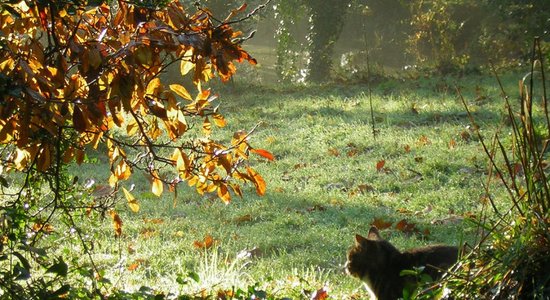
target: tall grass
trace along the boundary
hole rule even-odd
[[[450,290],[452,296],[459,299],[473,297],[483,299],[548,299],[550,295],[550,215],[548,209],[550,205],[550,182],[548,165],[550,137],[550,115],[547,105],[544,62],[539,41],[535,40],[530,72],[519,83],[519,103],[513,103],[512,98],[507,95],[499,81],[507,112],[507,117],[511,130],[511,143],[507,143],[505,134],[497,134],[491,142],[484,140],[481,133],[476,131],[491,164],[488,180],[498,179],[507,191],[508,207],[504,209],[498,208],[487,187],[487,192],[489,204],[486,210],[492,216],[479,223],[482,234],[470,253],[464,256],[452,271],[445,283]],[[541,99],[540,106],[535,99]]]

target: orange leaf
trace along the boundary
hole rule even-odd
[[[377,171],[381,171],[385,165],[385,160],[381,160],[377,162],[376,167]]]
[[[265,195],[266,189],[266,184],[264,180],[256,171],[249,167],[247,167],[247,171],[249,176],[251,177],[256,188],[257,194],[261,196]]]
[[[139,264],[138,262],[135,262],[131,264],[127,267],[128,272],[129,271],[134,271],[138,268]]]
[[[217,192],[218,196],[224,203],[229,204],[231,201],[231,196],[226,185],[224,184],[222,184],[218,187]]]
[[[311,300],[322,300],[329,299],[329,297],[328,292],[326,287],[324,287],[318,290],[311,296]]]
[[[112,210],[108,212],[113,220],[113,224],[115,232],[115,237],[120,237],[122,234],[122,224],[123,224],[122,220],[115,210]]]
[[[197,248],[208,249],[212,247],[213,246],[215,241],[211,235],[206,235],[202,242],[197,240],[193,243],[196,249]]]
[[[266,150],[262,149],[250,149],[250,151],[259,155],[271,161],[273,161],[275,158],[273,154]]]
[[[404,146],[404,149],[406,153],[409,153],[411,150],[411,148],[408,144]]]

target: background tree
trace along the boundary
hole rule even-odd
[[[308,67],[308,80],[315,82],[321,82],[326,81],[330,78],[330,74],[334,52],[334,46],[342,30],[349,4],[351,3],[351,0],[305,0],[311,12],[310,21],[310,32],[308,37],[310,44],[309,43],[310,57]]]
[[[526,1],[478,1],[468,0],[446,1],[436,0],[410,1],[390,0],[386,1],[366,0],[345,1],[285,0],[276,5],[276,16],[279,20],[276,38],[278,39],[277,64],[279,76],[283,79],[304,80],[318,81],[329,78],[331,67],[342,51],[354,52],[356,58],[353,63],[357,65],[365,64],[367,50],[373,62],[383,67],[394,70],[407,66],[412,66],[441,73],[456,73],[482,68],[490,60],[496,63],[511,65],[527,61],[529,44],[535,36],[540,36],[543,48],[547,47],[550,16],[545,2],[540,0]],[[302,35],[307,36],[307,40],[300,39]],[[304,33],[306,26],[309,31]]]
[[[216,193],[223,202],[230,202],[231,194],[242,195],[241,184],[247,182],[253,183],[259,195],[265,194],[265,183],[260,175],[246,163],[251,151],[272,159],[268,151],[252,149],[249,145],[250,132],[237,131],[227,146],[210,138],[213,125],[222,127],[227,123],[220,111],[217,96],[204,84],[218,75],[225,82],[236,72],[234,61],[256,63],[255,59],[242,49],[238,40],[240,33],[233,31],[231,25],[240,21],[235,16],[247,9],[244,5],[231,11],[228,17],[218,22],[206,8],[199,8],[196,13],[190,15],[178,1],[160,1],[99,3],[89,6],[80,1],[3,1],[0,16],[0,150],[2,160],[0,178],[2,197],[0,204],[0,287],[13,298],[49,298],[81,292],[101,294],[102,272],[94,263],[91,252],[95,244],[81,232],[81,223],[94,217],[111,216],[116,237],[122,234],[122,219],[114,208],[117,192],[122,189],[131,211],[139,211],[139,201],[120,183],[139,170],[150,176],[152,193],[160,197],[166,187],[175,192],[178,184],[185,181],[200,193]],[[95,185],[67,172],[69,163],[83,164],[88,161],[87,154],[90,149],[98,149],[107,154],[110,166],[109,187],[102,186],[99,192]],[[65,257],[51,258],[42,246],[41,240],[76,233],[78,246],[88,257],[87,265],[72,265],[70,271]],[[80,287],[63,280],[69,272],[76,272],[88,278]],[[170,67],[179,69],[180,77],[167,84],[162,76]],[[40,276],[45,272],[56,274],[54,278]],[[196,92],[186,90],[194,84]]]

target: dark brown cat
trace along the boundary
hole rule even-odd
[[[360,235],[356,234],[356,243],[349,251],[346,266],[346,271],[352,276],[360,279],[364,282],[371,297],[380,300],[390,300],[397,299],[403,296],[403,290],[407,281],[413,284],[417,281],[413,278],[399,275],[402,270],[411,270],[415,267],[425,266],[424,273],[430,275],[432,279],[439,279],[443,273],[439,270],[446,270],[456,262],[458,257],[458,247],[438,245],[416,248],[403,252],[401,252],[389,242],[381,238],[377,228],[372,226],[366,238]]]

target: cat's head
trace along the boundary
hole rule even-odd
[[[377,228],[372,225],[366,238],[356,233],[355,240],[355,244],[350,249],[348,253],[346,265],[346,272],[352,276],[364,280],[368,278],[364,278],[378,272],[383,272],[388,266],[392,257],[400,252],[388,242],[381,237]]]

